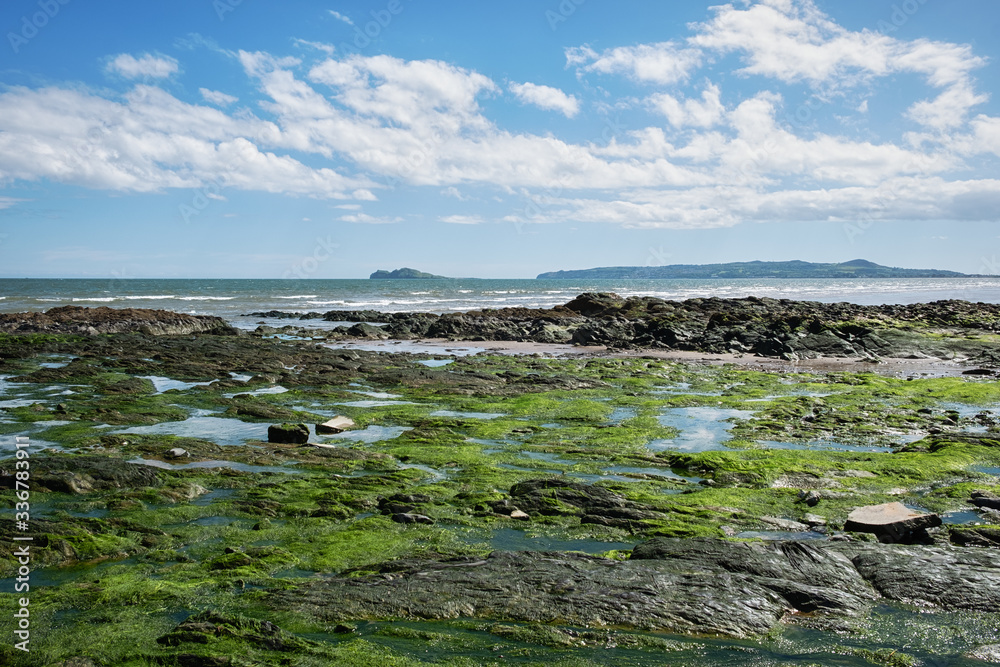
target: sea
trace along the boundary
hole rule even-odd
[[[670,300],[713,297],[732,298],[752,296],[828,302],[847,302],[866,305],[915,303],[951,299],[1000,304],[1000,276],[967,278],[741,279],[548,280],[528,279],[439,279],[417,280],[323,279],[304,280],[221,279],[0,279],[0,312],[40,311],[64,305],[148,308],[218,316],[241,328],[253,329],[262,318],[248,316],[253,312],[276,310],[299,313],[370,309],[386,312],[420,312],[443,313],[488,308],[518,307],[537,308],[564,304],[583,292],[612,292],[624,296],[650,296]],[[326,326],[318,320],[307,320],[306,326]]]

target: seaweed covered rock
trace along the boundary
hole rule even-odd
[[[196,644],[208,644],[223,638],[232,638],[262,649],[285,652],[297,652],[304,651],[316,646],[315,642],[303,639],[285,631],[269,621],[226,616],[213,611],[204,611],[189,618],[175,627],[172,631],[158,638],[156,642],[168,646],[179,646],[187,643]]]
[[[581,522],[628,529],[640,528],[645,520],[665,519],[666,515],[640,503],[629,500],[619,494],[599,486],[583,484],[560,478],[531,479],[514,485],[510,490],[511,501],[517,509],[530,515],[556,516],[560,515],[581,516]]]

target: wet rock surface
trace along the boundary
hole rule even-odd
[[[160,473],[153,468],[103,456],[52,456],[35,458],[31,463],[32,472],[31,477],[34,488],[62,493],[83,494],[93,491],[113,489],[153,487],[162,484]],[[16,460],[0,461],[0,489],[15,489]]]
[[[376,576],[329,579],[309,591],[274,592],[278,605],[307,610],[328,621],[356,618],[384,618],[389,617],[439,619],[466,617],[592,626],[606,625],[741,636],[768,632],[786,613],[786,603],[779,595],[754,583],[749,577],[735,575],[721,588],[712,583],[717,574],[694,576],[666,563],[609,560],[580,554],[556,552],[494,552],[484,559],[443,561],[405,561],[384,565]]]
[[[996,611],[1000,602],[1000,552],[992,549],[976,549],[906,545],[877,545],[841,543],[833,547],[850,558],[860,575],[867,581],[885,598],[918,605],[930,605],[949,610]]]
[[[465,617],[596,626],[610,625],[650,630],[743,637],[765,633],[799,613],[837,617],[863,616],[878,597],[951,610],[993,610],[1000,601],[1000,560],[995,551],[867,544],[783,542],[749,543],[712,539],[655,539],[636,547],[628,562],[564,552],[493,552],[486,559],[408,560],[386,563],[371,575],[334,577],[307,589],[273,592],[280,606],[315,614],[328,622],[352,618],[412,618],[443,619]]]

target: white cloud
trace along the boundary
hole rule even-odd
[[[15,86],[0,94],[0,182],[45,179],[99,189],[148,192],[171,188],[229,187],[240,189],[347,199],[358,193],[369,198],[371,183],[367,178],[345,176],[330,168],[310,168],[291,157],[263,150],[247,136],[265,145],[268,137],[279,135],[275,125],[253,117],[231,117],[214,108],[187,104],[156,87],[137,86],[121,101],[113,101],[85,91],[52,87],[35,90]]]
[[[674,127],[679,128],[690,126],[706,128],[716,125],[723,117],[725,109],[722,103],[720,90],[716,85],[709,83],[703,93],[701,100],[688,99],[682,100],[672,95],[664,93],[654,95],[648,100],[655,110],[663,114]]]
[[[331,87],[337,100],[360,115],[378,117],[406,127],[428,129],[436,125],[445,131],[468,127],[484,127],[489,124],[480,114],[477,98],[482,93],[497,91],[497,87],[488,77],[441,61],[406,61],[386,55],[369,57],[352,56],[344,60],[327,60],[309,71],[310,80]]]
[[[328,56],[332,56],[336,50],[334,46],[330,44],[296,38],[293,41],[296,46],[310,48],[324,53]]]
[[[450,186],[441,190],[441,194],[461,201],[465,201],[468,199],[456,186]]]
[[[137,58],[130,54],[121,54],[108,61],[107,70],[129,79],[146,78],[166,78],[178,72],[178,63],[176,59],[166,56],[156,56],[149,54],[143,54]]]
[[[363,213],[357,213],[357,214],[341,216],[340,220],[351,223],[370,224],[391,224],[403,221],[403,217],[383,217],[373,216]]]
[[[897,73],[915,73],[923,75],[932,87],[944,89],[935,99],[916,103],[909,111],[909,118],[934,130],[942,130],[961,125],[970,109],[986,101],[986,96],[975,93],[971,78],[971,72],[985,65],[986,60],[975,55],[970,46],[920,39],[905,41],[867,30],[851,31],[835,23],[818,8],[813,0],[764,0],[741,10],[729,5],[717,6],[715,18],[695,27],[696,33],[688,41],[690,45],[710,51],[741,54],[746,64],[738,73],[768,77],[787,83],[803,82],[828,91],[836,91]]]
[[[567,65],[577,66],[579,73],[594,72],[606,74],[623,73],[641,82],[664,84],[673,84],[687,79],[690,72],[702,63],[702,53],[699,49],[683,48],[673,42],[655,43],[609,49],[598,53],[588,46],[570,48],[565,50]]]
[[[0,210],[11,207],[20,202],[25,200],[7,197],[0,197]],[[0,234],[0,239],[4,238],[4,236]]]
[[[205,88],[199,88],[199,91],[205,101],[218,106],[228,106],[238,101],[237,97],[218,91]]]
[[[552,110],[561,112],[568,118],[574,117],[580,110],[579,100],[575,97],[567,94],[556,88],[527,82],[522,84],[514,83],[509,84],[509,90],[523,103],[533,105],[545,110]]]
[[[922,101],[911,106],[907,113],[910,118],[920,124],[936,130],[942,131],[958,127],[965,123],[967,114],[971,108],[988,101],[988,95],[976,94],[968,82],[963,81],[950,86],[935,99]]]
[[[793,189],[770,192],[751,187],[723,186],[677,190],[640,190],[623,193],[619,198],[554,198],[530,215],[509,215],[506,221],[528,223],[584,222],[612,224],[629,228],[662,229],[696,229],[730,227],[745,222],[839,222],[849,233],[850,225],[861,231],[874,221],[951,220],[995,220],[995,212],[1000,203],[1000,181],[988,179],[950,182],[943,179],[901,178],[887,181],[876,187],[852,187],[816,190]]]
[[[330,15],[334,18],[347,24],[353,26],[354,22],[350,18],[339,12],[332,10],[328,10],[329,15]]]
[[[438,218],[443,222],[451,224],[472,225],[482,224],[484,220],[480,215],[451,215]]]

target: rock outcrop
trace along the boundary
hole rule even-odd
[[[43,312],[10,313],[0,314],[0,332],[20,334],[38,333],[90,335],[135,332],[151,335],[176,335],[207,332],[234,335],[238,333],[220,317],[184,314],[161,310],[125,308],[115,309],[106,307],[90,308],[75,306],[63,306]]]
[[[674,302],[652,297],[623,297],[608,293],[584,293],[563,305],[545,309],[507,308],[443,314],[415,313],[383,313],[375,311],[334,311],[296,315],[273,311],[250,314],[258,316],[307,319],[321,317],[328,321],[384,324],[380,327],[358,325],[337,327],[329,336],[406,339],[428,337],[464,340],[524,341],[608,346],[614,348],[660,348],[716,353],[746,353],[791,359],[822,357],[968,358],[985,365],[1000,365],[1000,355],[991,342],[963,337],[962,332],[994,333],[1000,330],[1000,305],[951,300],[920,304],[867,306],[847,303],[828,303],[752,297],[739,299],[699,298]]]

